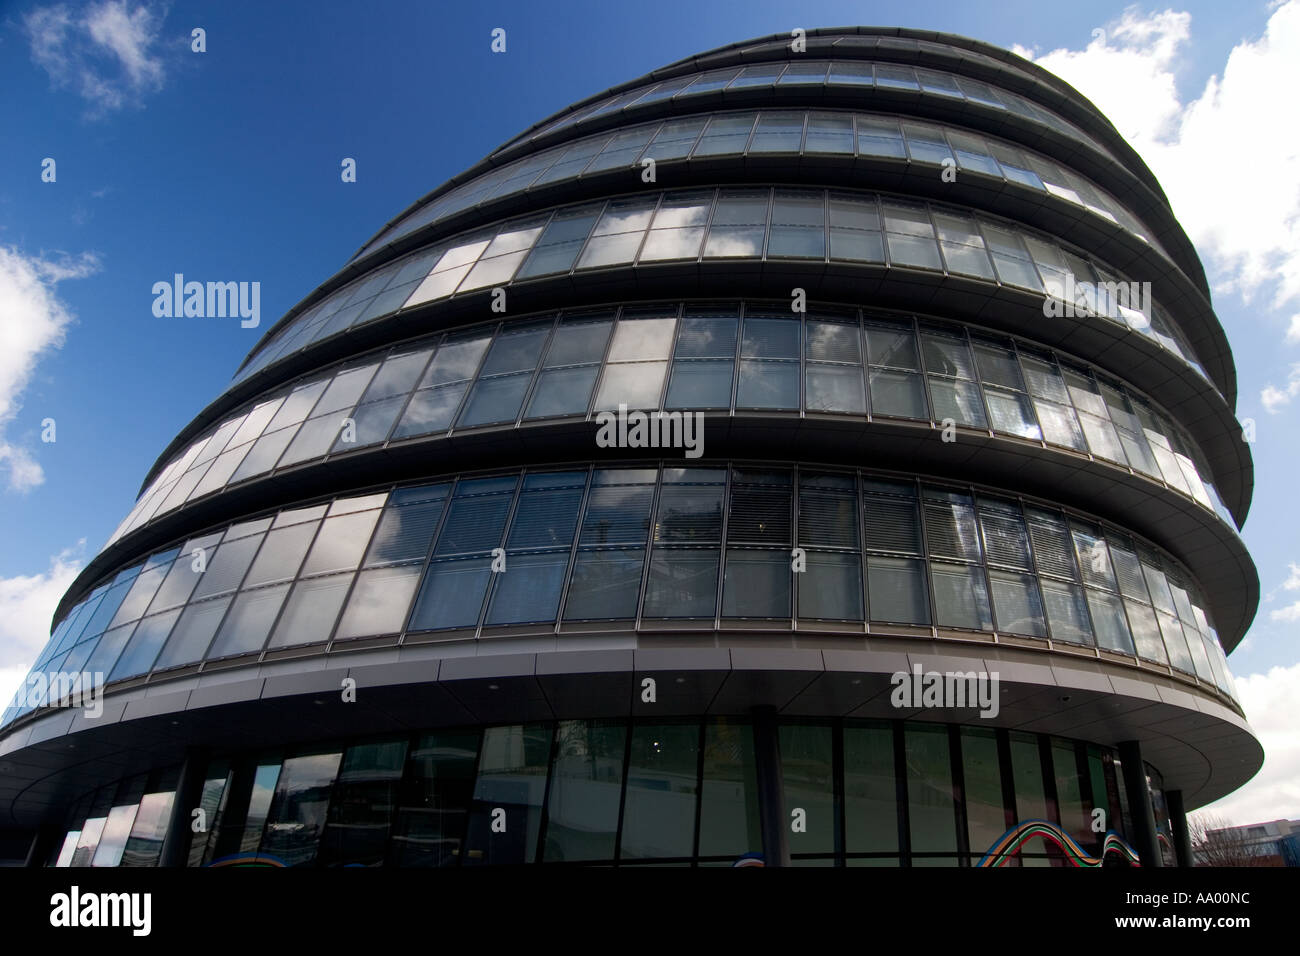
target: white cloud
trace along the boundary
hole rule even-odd
[[[15,444],[5,436],[5,429],[20,409],[19,399],[40,359],[49,351],[62,345],[72,314],[56,294],[57,282],[89,276],[99,268],[98,260],[92,254],[51,260],[25,256],[15,249],[0,247],[0,475],[7,471],[10,490],[25,491],[43,483],[43,471],[28,449]]]
[[[1277,621],[1300,621],[1300,600],[1288,606],[1270,612],[1270,620]],[[1289,591],[1300,590],[1300,565],[1289,563],[1289,576],[1281,585],[1283,589]],[[1272,593],[1268,596],[1271,600]]]
[[[1300,738],[1295,729],[1296,716],[1295,701],[1300,698],[1300,663],[1287,667],[1274,667],[1266,673],[1235,678],[1243,709],[1265,752],[1265,761],[1261,770],[1248,784],[1212,805],[1214,812],[1239,825],[1296,817],[1300,801]]]
[[[1156,174],[1179,220],[1201,252],[1219,291],[1238,291],[1246,301],[1271,289],[1273,307],[1300,300],[1300,124],[1278,119],[1300,77],[1300,2],[1291,1],[1273,9],[1262,36],[1235,45],[1220,73],[1211,77],[1198,97],[1184,105],[1174,84],[1191,30],[1191,15],[1169,11],[1147,15],[1131,7],[1083,51],[1055,50],[1038,57],[1020,47],[1016,51],[1065,79],[1105,113]],[[1292,335],[1300,337],[1300,324],[1292,319]]]
[[[1291,402],[1293,398],[1300,394],[1300,363],[1292,364],[1287,382],[1284,387],[1280,389],[1270,384],[1261,391],[1260,400],[1268,413],[1275,414]]]
[[[1285,336],[1287,343],[1300,344],[1300,314],[1296,314],[1291,317]]]
[[[48,639],[52,617],[58,602],[74,580],[80,568],[85,542],[83,538],[76,546],[51,557],[48,568],[44,573],[0,579],[0,710],[8,704]]]
[[[88,5],[83,16],[74,17],[63,4],[31,10],[24,18],[33,60],[48,73],[55,88],[74,88],[90,105],[90,115],[95,116],[130,105],[138,105],[144,94],[161,90],[165,79],[164,63],[156,48],[164,12],[149,4],[131,4],[126,0],[106,0]]]

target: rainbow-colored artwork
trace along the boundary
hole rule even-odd
[[[274,856],[251,853],[231,855],[214,860],[207,866],[212,867],[260,867],[285,868],[286,864],[280,859]]]
[[[1036,819],[1021,822],[998,838],[976,865],[978,867],[1002,867],[1031,837],[1040,837],[1057,845],[1064,853],[1070,864],[1076,867],[1095,868],[1101,866],[1107,853],[1117,853],[1132,865],[1140,866],[1138,855],[1114,830],[1108,831],[1104,835],[1100,857],[1092,857],[1067,833],[1057,824],[1046,820]]]

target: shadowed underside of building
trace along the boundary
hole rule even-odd
[[[1197,256],[1150,171],[1093,105],[1060,80],[1007,52],[959,36],[851,27],[743,42],[681,61],[571,106],[520,135],[403,212],[262,337],[229,384],[161,453],[126,519],[61,600],[49,642],[0,725],[0,850],[27,865],[469,865],[505,862],[737,865],[1188,865],[1185,812],[1239,788],[1263,762],[1226,665],[1259,603],[1257,572],[1238,534],[1254,487],[1251,457],[1235,420],[1236,371]],[[98,674],[90,699],[67,681]],[[903,694],[932,682],[950,694]]]

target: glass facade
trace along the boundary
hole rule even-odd
[[[1236,699],[1225,655],[1189,573],[1153,545],[1085,516],[970,486],[940,485],[876,473],[789,466],[703,463],[549,469],[450,479],[292,508],[192,538],[104,581],[60,623],[30,673],[100,672],[109,683],[227,658],[259,659],[294,646],[340,651],[356,639],[435,632],[489,633],[496,628],[536,623],[562,628],[586,621],[618,622],[645,630],[673,619],[864,622],[869,630],[902,626],[997,632],[1094,647],[1164,665]],[[33,702],[20,698],[4,713],[6,722],[32,710]],[[794,571],[793,548],[805,549],[806,568]],[[494,550],[504,556],[505,573],[493,572]]]
[[[316,461],[417,438],[444,438],[474,428],[496,428],[570,418],[589,419],[622,403],[645,410],[783,411],[951,422],[1068,449],[1119,465],[1214,512],[1235,532],[1236,525],[1214,486],[1204,455],[1186,431],[1144,394],[1073,357],[1025,341],[910,315],[813,305],[802,315],[761,302],[707,304],[688,302],[564,312],[436,335],[318,371],[252,402],[195,440],[162,468],[110,540],[116,540],[163,515],[244,482]]]
[[[1258,582],[1239,535],[1254,474],[1231,417],[1236,375],[1194,254],[1152,176],[1093,107],[1043,71],[961,38],[861,30],[812,34],[798,58],[780,36],[684,60],[548,118],[387,225],[345,268],[261,337],[225,393],[194,418],[150,472],[130,512],[66,597],[48,640],[0,722],[18,827],[63,819],[59,842],[32,855],[53,866],[455,867],[516,865],[733,866],[784,840],[794,866],[1094,866],[1132,860],[1133,822],[1149,796],[1167,856],[1180,803],[1215,800],[1249,777],[1256,756],[1226,661],[1256,607]],[[988,659],[1020,668],[997,716],[960,726],[955,711],[879,710],[856,669],[862,652],[944,654]],[[336,722],[321,691],[351,669],[380,678],[365,723]],[[706,425],[698,440],[608,441],[609,412],[648,412],[647,425]],[[1116,747],[1156,739],[1146,788],[1125,785]],[[107,723],[78,712],[70,673],[107,685]],[[206,827],[168,835],[180,799],[197,803]],[[623,696],[644,671],[662,674],[659,702]],[[1233,752],[1193,781],[1177,767],[1203,767],[1199,739]]]
[[[354,258],[360,258],[412,232],[503,198],[551,184],[635,166],[648,157],[662,164],[721,154],[757,156],[771,154],[853,157],[942,165],[948,159],[956,168],[1066,200],[1122,228],[1167,256],[1149,228],[1107,190],[1038,151],[1026,149],[1004,139],[946,123],[902,122],[897,115],[835,111],[764,110],[690,115],[628,127],[583,138],[517,160],[452,189],[387,229]]]
[[[727,865],[762,851],[754,730],[746,719],[720,717],[653,722],[608,719],[496,725],[341,743],[283,755],[245,754],[213,758],[203,799],[217,825],[191,836],[188,865],[449,867],[530,863],[609,865]],[[1102,759],[1111,753],[1078,742],[975,727],[910,722],[824,720],[782,722],[778,728],[783,816],[794,865],[863,866],[972,866],[1020,820],[1042,819],[1057,824],[1096,857],[1103,836],[1080,824],[1108,789]],[[173,793],[143,793],[143,777],[103,788],[75,808],[51,862],[55,866],[154,865]],[[1070,865],[1049,839],[1032,839],[1001,865]],[[1059,812],[1042,794],[1058,793]],[[1040,749],[1052,755],[1052,763],[1038,762]]]
[[[545,277],[577,276],[602,268],[745,259],[838,263],[889,269],[917,269],[1001,285],[1068,303],[1078,316],[1123,326],[1176,356],[1212,387],[1197,357],[1165,307],[1114,266],[1043,232],[966,208],[858,191],[724,187],[644,194],[560,207],[459,234],[379,267],[294,315],[267,335],[233,378],[233,385],[307,347],[402,310],[493,287]],[[366,385],[360,373],[354,386]]]

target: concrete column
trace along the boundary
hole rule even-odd
[[[1190,838],[1182,790],[1168,790],[1164,793],[1174,843],[1179,867],[1193,867],[1195,864],[1191,846]]]
[[[205,749],[189,748],[186,753],[178,781],[159,858],[159,867],[181,867],[186,866],[191,834],[191,813],[200,803],[209,755]]]
[[[1120,742],[1118,747],[1134,830],[1132,841],[1143,867],[1161,867],[1163,863],[1157,840],[1154,813],[1139,741]]]
[[[790,861],[786,829],[787,824],[783,802],[783,785],[778,732],[775,707],[768,706],[753,708],[753,724],[760,817],[760,828],[765,866],[790,866]]]

